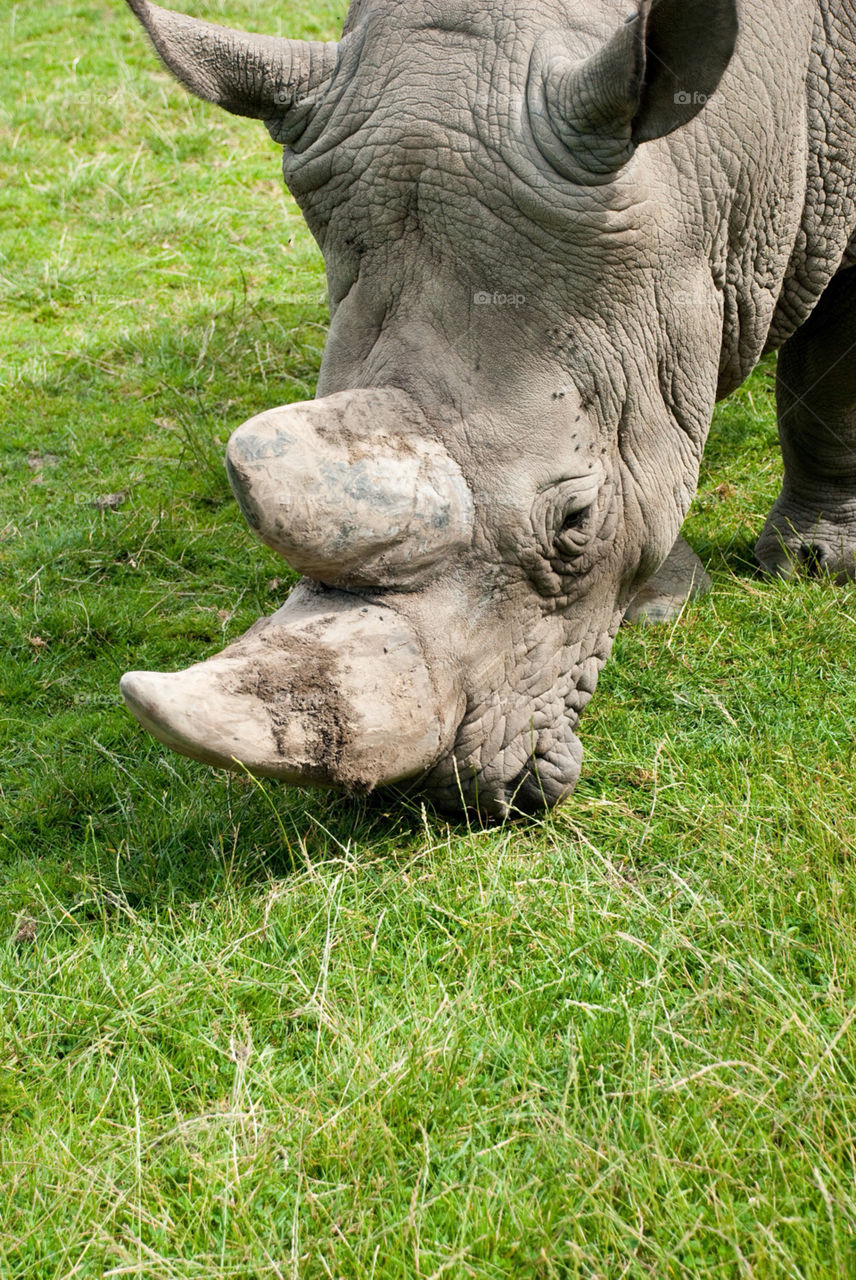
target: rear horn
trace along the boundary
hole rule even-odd
[[[472,544],[474,499],[456,460],[430,430],[418,405],[400,389],[379,388],[351,390],[266,411],[239,427],[228,442],[227,465],[230,482],[247,521],[258,537],[300,571],[326,584],[350,588],[380,586],[413,587],[437,566]]]

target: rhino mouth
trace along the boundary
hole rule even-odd
[[[426,661],[423,646],[399,609],[304,580],[275,614],[260,621],[221,653],[175,673],[136,671],[123,676],[120,687],[127,707],[139,724],[169,748],[197,762],[296,785],[340,789],[355,795],[389,787],[426,794],[444,812],[470,811],[492,820],[545,811],[572,793],[580,772],[583,750],[575,732],[579,714],[566,704],[534,717],[522,703],[505,707],[497,694],[469,707],[458,676],[445,662]]]
[[[574,730],[579,717],[567,717],[549,732],[523,734],[505,746],[486,764],[478,766],[457,747],[432,770],[423,781],[422,787],[441,811],[460,813],[462,809],[496,821],[501,821],[517,815],[533,816],[559,805],[573,792],[581,771],[583,748]]]

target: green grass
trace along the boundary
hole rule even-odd
[[[10,7],[2,2],[0,24],[6,91],[0,106],[0,265],[4,426],[0,448],[0,1275],[5,1280],[109,1276],[192,1277],[817,1277],[856,1277],[856,989],[854,761],[856,590],[756,579],[749,551],[779,482],[769,364],[718,413],[688,533],[714,575],[715,592],[665,629],[623,632],[585,724],[586,771],[573,802],[542,821],[485,830],[452,825],[412,805],[356,801],[231,779],[170,755],[135,727],[119,705],[117,677],[130,666],[175,667],[215,651],[283,597],[292,579],[280,562],[253,542],[229,496],[220,458],[230,428],[264,407],[312,394],[327,318],[321,261],[279,180],[277,152],[262,129],[192,101],[163,74],[124,7],[93,0]],[[303,0],[281,14],[291,35],[334,35],[343,5]],[[196,13],[275,32],[279,19],[249,0],[197,3]]]

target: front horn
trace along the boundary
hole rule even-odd
[[[184,86],[196,95],[237,115],[264,120],[280,116],[330,78],[338,63],[339,45],[335,42],[309,42],[234,31],[162,8],[146,0],[127,0],[128,5],[143,25],[162,60]]]

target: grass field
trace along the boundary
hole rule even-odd
[[[79,1277],[633,1277],[856,1277],[856,816],[854,809],[856,589],[762,582],[751,569],[751,546],[779,483],[770,364],[718,412],[688,533],[715,577],[715,592],[665,629],[624,631],[585,723],[586,771],[573,802],[545,819],[490,829],[451,824],[412,805],[360,802],[228,778],[171,755],[137,729],[119,704],[117,677],[132,666],[175,668],[215,651],[283,598],[293,578],[252,539],[229,494],[221,459],[230,429],[261,408],[311,395],[325,336],[322,263],[278,177],[278,152],[260,126],[216,113],[173,86],[119,0],[55,0],[13,7],[0,0],[0,313],[3,357],[0,498],[0,1278]],[[334,35],[344,7],[319,0],[282,3],[289,35]],[[278,18],[251,0],[197,0],[196,14],[276,32]]]

